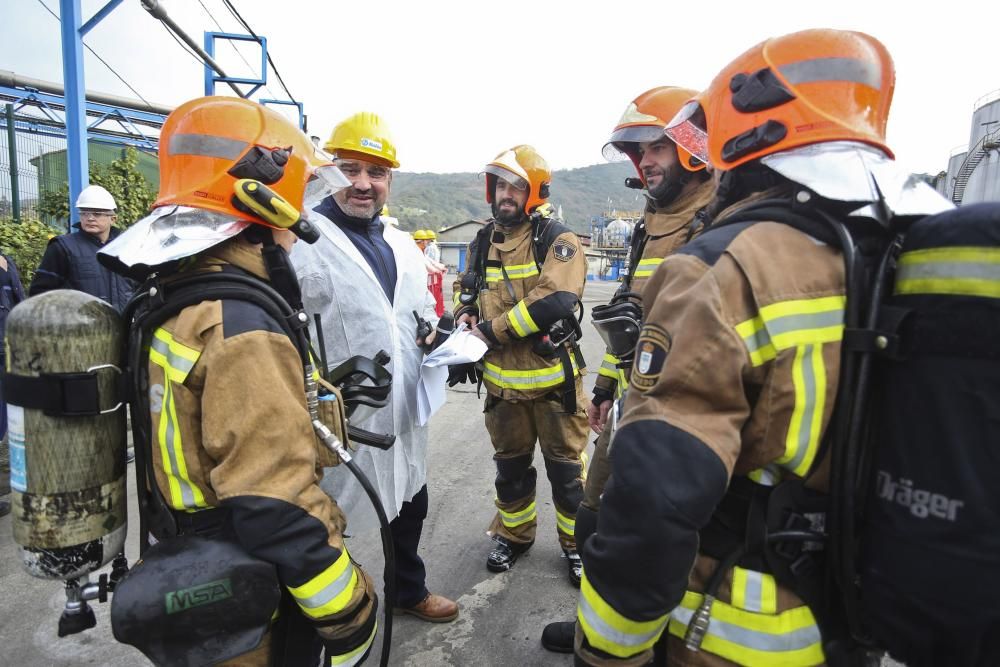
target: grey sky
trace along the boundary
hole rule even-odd
[[[516,143],[532,143],[554,168],[571,168],[602,162],[601,147],[627,103],[644,90],[659,85],[706,86],[717,71],[745,49],[767,37],[806,28],[827,27],[862,30],[882,40],[895,58],[897,81],[888,139],[899,160],[912,170],[935,173],[946,168],[950,149],[967,144],[974,101],[1000,87],[994,40],[982,38],[981,24],[993,20],[983,4],[964,0],[937,3],[840,0],[830,3],[729,1],[680,3],[667,0],[589,3],[554,0],[379,2],[232,0],[256,32],[267,37],[270,51],[292,93],[305,103],[311,133],[326,138],[335,122],[362,108],[382,114],[394,130],[403,171],[477,171],[499,151]],[[203,93],[202,69],[135,0],[126,0],[85,40],[147,100],[173,105]],[[58,23],[36,0],[0,0],[0,68],[46,80],[62,80]],[[160,0],[173,18],[200,41],[203,30],[218,30],[202,3],[227,32],[238,26],[220,0]],[[132,97],[132,93],[88,52],[85,56],[88,88]],[[220,44],[219,53],[225,67],[243,76],[250,69],[229,47]],[[82,0],[85,17],[94,13],[106,0]],[[241,47],[249,63],[260,62],[254,47]],[[276,96],[282,92],[273,76],[267,85]],[[41,0],[57,13],[59,0]]]

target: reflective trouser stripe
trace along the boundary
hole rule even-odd
[[[565,380],[561,361],[547,368],[525,370],[507,370],[485,361],[484,368],[484,379],[499,387],[520,390],[531,390],[557,386]],[[580,373],[573,354],[570,359],[574,370],[574,377]]]
[[[160,328],[155,331],[150,344],[149,356],[150,362],[161,368],[164,374],[164,391],[156,436],[161,456],[161,465],[167,481],[170,505],[173,509],[192,511],[208,508],[203,491],[191,480],[184,453],[174,394],[174,384],[182,384],[194,366],[200,355],[198,351],[178,343],[167,330]]]
[[[535,323],[530,314],[524,301],[522,300],[509,311],[507,315],[507,320],[509,325],[515,332],[519,338],[525,338],[530,335],[539,331],[540,327]]]
[[[834,296],[781,302],[762,307],[757,316],[736,325],[735,330],[745,342],[753,366],[758,366],[775,358],[780,351],[807,344],[818,344],[840,341],[842,337],[845,297]]]
[[[665,258],[659,257],[650,257],[641,260],[636,267],[636,271],[633,275],[634,278],[643,278],[651,276],[659,264],[663,262]]]
[[[711,619],[700,649],[743,665],[764,665],[780,667],[804,667],[824,663],[824,657],[819,629],[809,608],[804,606],[791,609],[775,614],[753,613],[716,600],[711,607]],[[694,611],[702,602],[702,595],[688,590],[679,606],[670,613],[669,631],[673,636],[683,638]]]
[[[777,588],[775,579],[772,575],[742,568],[736,566],[733,570],[731,597],[733,606],[749,611],[767,614],[775,614],[777,609]]]
[[[308,617],[316,619],[336,614],[344,610],[350,601],[359,576],[344,546],[339,557],[330,566],[301,586],[288,588],[299,606]]]
[[[557,529],[568,536],[575,536],[575,518],[567,516],[561,512],[556,508]]]
[[[904,252],[900,257],[895,288],[895,294],[948,294],[1000,298],[1000,248],[986,247],[942,247]]]
[[[577,613],[577,618],[589,644],[593,647],[617,657],[628,658],[652,647],[660,636],[668,622],[669,614],[650,621],[634,621],[625,617],[603,600],[590,583],[584,570]]]
[[[504,526],[511,529],[537,519],[537,509],[535,501],[532,501],[526,508],[517,512],[508,512],[498,506],[498,511]]]
[[[339,667],[351,667],[360,663],[363,658],[365,653],[372,644],[377,633],[378,625],[376,620],[371,634],[365,642],[360,646],[346,654],[330,656],[330,660],[329,665]]]

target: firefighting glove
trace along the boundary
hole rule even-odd
[[[458,364],[449,366],[448,381],[448,386],[453,387],[458,384],[463,384],[467,382],[478,385],[481,375],[473,361],[468,363]]]

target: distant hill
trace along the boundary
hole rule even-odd
[[[391,214],[399,219],[403,229],[431,228],[435,230],[471,219],[485,219],[491,214],[484,199],[484,181],[475,173],[459,173],[443,174],[398,172],[394,174],[389,205]],[[564,221],[578,232],[589,233],[591,217],[605,213],[610,209],[634,211],[643,208],[644,200],[640,192],[624,187],[624,178],[636,175],[631,162],[620,163],[600,164],[576,169],[555,171],[553,175],[550,200],[554,207],[562,206]]]

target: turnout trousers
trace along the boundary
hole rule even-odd
[[[491,395],[486,398],[485,421],[495,452],[494,459],[497,469],[495,484],[497,512],[489,529],[491,535],[501,536],[513,543],[528,544],[534,542],[537,524],[535,493],[537,472],[533,464],[535,442],[539,443],[552,492],[556,513],[558,538],[563,549],[576,549],[575,520],[577,508],[583,498],[583,486],[586,475],[585,452],[589,428],[583,407],[586,400],[583,394],[581,378],[576,377],[577,411],[573,414],[565,414],[557,394],[547,394],[534,399],[505,400]]]

